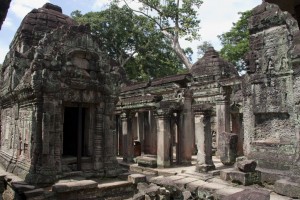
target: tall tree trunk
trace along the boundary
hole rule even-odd
[[[192,67],[192,64],[188,58],[185,54],[179,43],[178,37],[174,36],[168,32],[164,30],[162,30],[162,32],[165,36],[171,40],[172,44],[171,46],[173,50],[174,50],[176,54],[185,66],[189,69],[193,68]]]

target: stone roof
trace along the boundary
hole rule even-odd
[[[74,20],[68,16],[63,14],[61,7],[48,3],[46,3],[43,7],[38,9],[34,9],[26,15],[21,24],[16,34],[12,43],[11,42],[11,47],[18,46],[17,44],[20,40],[24,43],[22,44],[31,46],[33,45],[37,45],[38,41],[42,39],[46,33],[48,33],[55,29],[64,25],[69,26],[76,25]]]
[[[164,84],[172,82],[186,82],[184,81],[188,80],[189,74],[179,74],[177,75],[168,76],[161,78],[155,79],[151,82],[151,86],[155,86]]]
[[[192,67],[189,72],[195,77],[196,76],[218,76],[223,77],[225,78],[238,76],[237,70],[235,68],[232,64],[228,62],[221,58],[220,57],[217,51],[215,51],[213,47],[210,47],[206,52],[203,57],[196,62]]]
[[[124,92],[135,90],[145,88],[149,86],[149,82],[138,82],[140,83],[136,83],[124,86],[125,87],[122,87],[121,91]]]
[[[132,91],[135,90],[146,88],[150,86],[157,86],[172,82],[183,83],[187,82],[189,79],[190,74],[177,74],[179,75],[174,75],[168,76],[161,78],[154,79],[153,81],[149,82],[141,82],[135,83],[122,87],[122,92]]]

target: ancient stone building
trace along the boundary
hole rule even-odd
[[[244,125],[244,152],[247,157],[258,161],[258,166],[268,170],[273,169],[280,170],[291,175],[299,175],[299,88],[299,44],[299,38],[300,34],[297,22],[290,13],[281,11],[277,5],[264,2],[252,10],[252,16],[250,19],[250,42],[251,50],[249,54],[249,68],[243,84],[243,93],[244,103],[243,107]]]
[[[229,131],[237,127],[236,123],[230,124],[230,97],[233,93],[240,83],[236,69],[232,65],[220,58],[217,52],[211,47],[205,54],[203,58],[196,62],[188,74],[176,75],[153,80],[149,82],[137,83],[123,87],[116,110],[120,117],[119,122],[119,145],[120,153],[126,161],[132,161],[134,154],[133,141],[141,143],[141,149],[143,156],[138,158],[138,163],[142,165],[164,167],[169,167],[172,163],[183,164],[190,164],[192,153],[198,150],[199,170],[206,171],[214,167],[211,159],[212,153],[212,132],[218,134],[225,131]],[[242,132],[241,128],[234,131]]]
[[[290,13],[298,22],[299,24],[300,20],[300,1],[298,0],[291,0],[287,1],[281,0],[264,0],[264,2],[268,2],[269,3],[278,5],[279,7],[282,11],[286,11]]]
[[[2,26],[2,25],[6,17],[11,1],[12,0],[3,0],[0,5],[0,31]]]
[[[12,172],[23,178],[28,182],[35,184],[50,183],[72,171],[78,171],[87,172],[91,175],[108,176],[116,175],[118,167],[113,144],[115,140],[113,113],[119,90],[118,85],[121,79],[118,70],[118,66],[114,66],[101,46],[101,42],[92,37],[87,26],[77,26],[71,18],[63,14],[60,7],[50,4],[45,4],[42,8],[34,9],[24,18],[10,46],[10,50],[6,57],[1,70],[1,133],[0,162],[7,171]]]

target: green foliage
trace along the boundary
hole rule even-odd
[[[192,64],[184,52],[179,43],[179,37],[184,38],[189,41],[195,40],[200,38],[199,31],[200,27],[199,25],[200,21],[197,15],[197,11],[203,2],[202,0],[139,0],[132,0],[142,3],[143,7],[139,10],[133,10],[136,12],[141,13],[157,25],[161,31],[168,40],[170,45],[178,57],[187,68],[191,68]],[[125,0],[115,0],[125,2],[128,7],[130,7],[129,3]]]
[[[245,63],[244,58],[245,54],[249,51],[249,37],[248,24],[248,20],[251,14],[251,11],[247,11],[245,12],[241,12],[239,13],[241,16],[239,20],[235,23],[233,23],[233,26],[230,31],[218,36],[221,41],[221,43],[223,47],[220,52],[221,56],[225,59],[235,64],[238,70],[240,71],[245,69]]]
[[[144,16],[135,14],[133,11],[126,6],[120,7],[112,3],[108,9],[98,12],[90,12],[83,15],[78,11],[74,11],[71,15],[76,21],[82,24],[89,23],[93,35],[97,36],[112,59],[116,61],[125,68],[129,79],[143,80],[148,79],[151,77],[155,78],[178,73],[183,70],[183,66],[168,44],[170,43],[164,37],[153,21]]]
[[[206,41],[202,42],[198,47],[197,45],[197,51],[198,49],[197,53],[199,57],[202,57],[205,53],[210,47],[212,47],[214,46],[210,43],[212,42]]]

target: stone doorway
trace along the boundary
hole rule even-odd
[[[63,159],[63,163],[67,168],[73,170],[71,171],[77,170],[81,170],[81,165],[83,156],[87,156],[85,151],[86,147],[86,133],[85,129],[86,115],[86,108],[78,107],[64,107],[64,113],[63,136],[63,153],[62,157]]]

